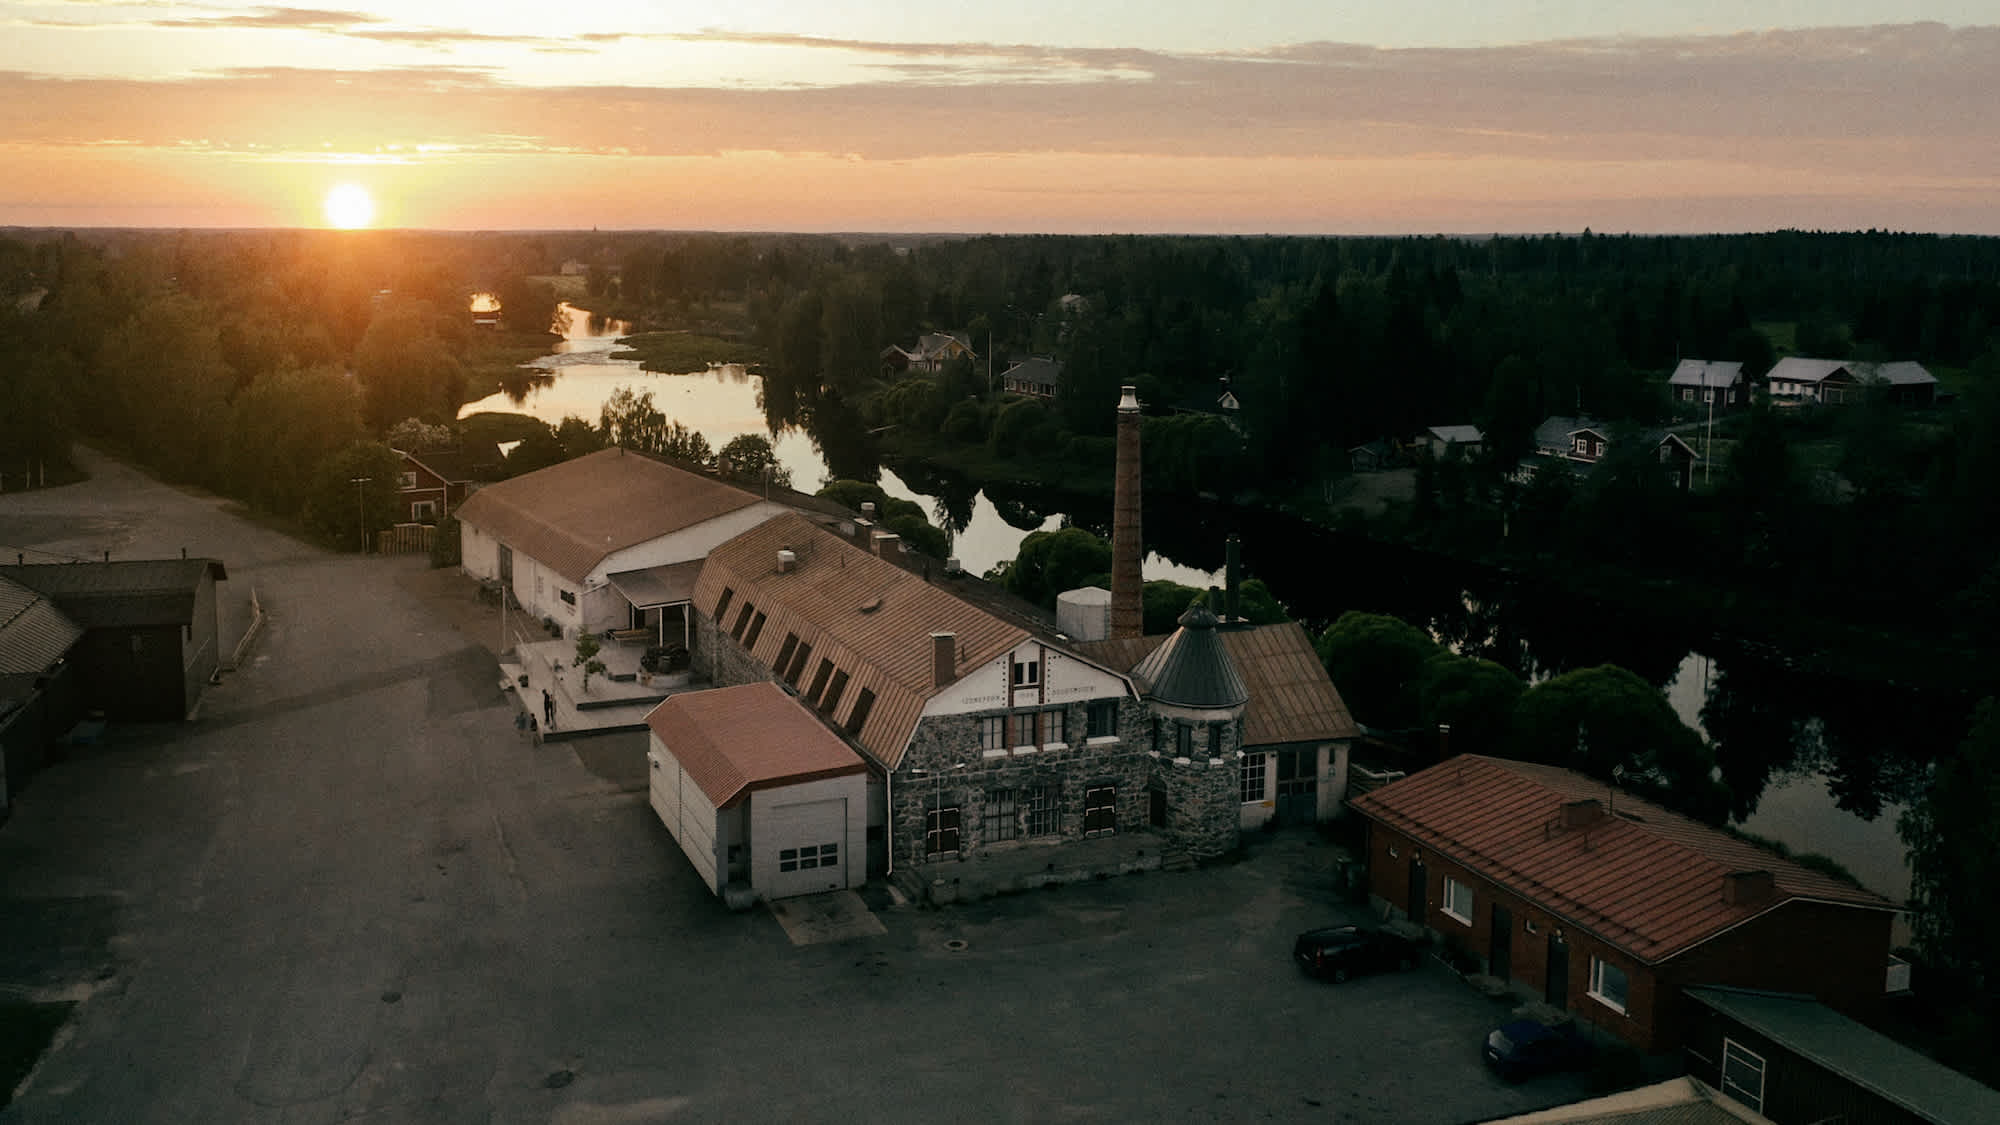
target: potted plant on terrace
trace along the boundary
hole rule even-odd
[[[665,669],[665,664],[669,649],[661,645],[651,645],[643,653],[639,662],[641,684],[650,684],[654,676],[662,673]]]
[[[576,654],[571,666],[581,667],[584,674],[582,689],[587,695],[589,691],[590,679],[593,674],[604,674],[607,669],[605,664],[597,658],[602,647],[597,635],[588,630],[580,631],[576,640]]]

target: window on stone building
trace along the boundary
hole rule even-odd
[[[955,796],[935,796],[930,798],[926,814],[925,848],[927,857],[939,857],[956,854],[960,847],[961,811]]]
[[[1087,738],[1094,739],[1117,736],[1118,703],[1114,700],[1101,700],[1089,703],[1087,707]]]
[[[1023,747],[1035,745],[1035,718],[1033,712],[1019,712],[1006,715],[1007,729],[1007,745],[1015,747]]]
[[[1038,686],[1040,682],[1040,661],[1035,659],[1021,660],[1017,659],[1012,662],[1012,685],[1017,688]]]
[[[1061,793],[1059,785],[1051,784],[1031,787],[1026,790],[1022,802],[1025,806],[1025,834],[1030,837],[1057,835],[1060,831],[1061,809]]]
[[[1015,839],[1018,833],[1018,812],[1016,791],[1010,788],[986,790],[982,827],[982,842],[988,843]]]
[[[1041,711],[1041,745],[1046,745],[1065,743],[1066,724],[1065,712],[1060,709]]]
[[[1245,803],[1261,802],[1266,799],[1266,757],[1263,753],[1244,754],[1240,762],[1240,780],[1241,800]]]
[[[1224,735],[1224,724],[1212,722],[1207,726],[1207,753],[1210,758],[1219,758],[1223,755]]]
[[[766,621],[766,614],[760,610],[754,615],[749,628],[743,640],[743,644],[746,649],[754,648],[757,642]]]
[[[981,720],[981,748],[987,750],[997,750],[1008,747],[1005,716],[996,715],[986,717]]]
[[[1084,836],[1089,837],[1115,834],[1117,830],[1116,799],[1116,788],[1112,785],[1101,785],[1087,788],[1084,806]]]
[[[1191,758],[1193,754],[1193,725],[1184,721],[1175,721],[1175,753],[1177,757]]]
[[[735,621],[730,629],[730,634],[733,640],[740,640],[755,612],[755,606],[746,600],[739,610]]]
[[[726,619],[726,614],[732,602],[734,594],[733,588],[725,587],[715,607],[713,617],[720,628]]]
[[[795,634],[788,633],[775,662],[772,667],[774,671],[781,672],[787,666],[797,647],[798,639]]]

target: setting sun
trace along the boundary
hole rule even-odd
[[[352,183],[340,183],[328,191],[324,203],[324,213],[328,225],[341,229],[358,229],[368,227],[373,220],[375,209],[374,202],[365,187]]]

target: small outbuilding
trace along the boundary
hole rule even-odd
[[[46,596],[62,614],[84,630],[67,659],[77,665],[87,706],[118,720],[177,720],[193,715],[204,689],[220,668],[217,582],[228,579],[223,562],[207,558],[2,565],[0,575]]]
[[[792,696],[773,682],[761,682],[671,696],[647,715],[650,804],[710,889],[733,903],[787,897],[855,887],[866,879],[867,769],[859,755]]]

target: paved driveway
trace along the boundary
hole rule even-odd
[[[0,992],[77,1000],[68,1022],[0,1121],[237,1122],[613,1122],[671,1120],[1316,1120],[1453,1123],[1573,1098],[1575,1078],[1511,1089],[1480,1070],[1476,1044],[1499,1012],[1438,966],[1331,987],[1301,978],[1286,960],[1293,932],[1339,918],[1313,836],[1259,837],[1241,864],[1119,879],[938,911],[885,907],[882,937],[798,948],[767,912],[731,915],[697,881],[617,760],[638,752],[636,740],[597,747],[590,765],[566,744],[526,745],[515,734],[489,649],[419,596],[418,561],[333,557],[233,519],[219,502],[130,478],[0,500],[0,543],[39,534],[38,547],[116,537],[130,552],[216,554],[259,588],[271,621],[245,666],[214,689],[195,723],[129,727],[35,779],[0,832]],[[91,524],[60,519],[65,499]]]

